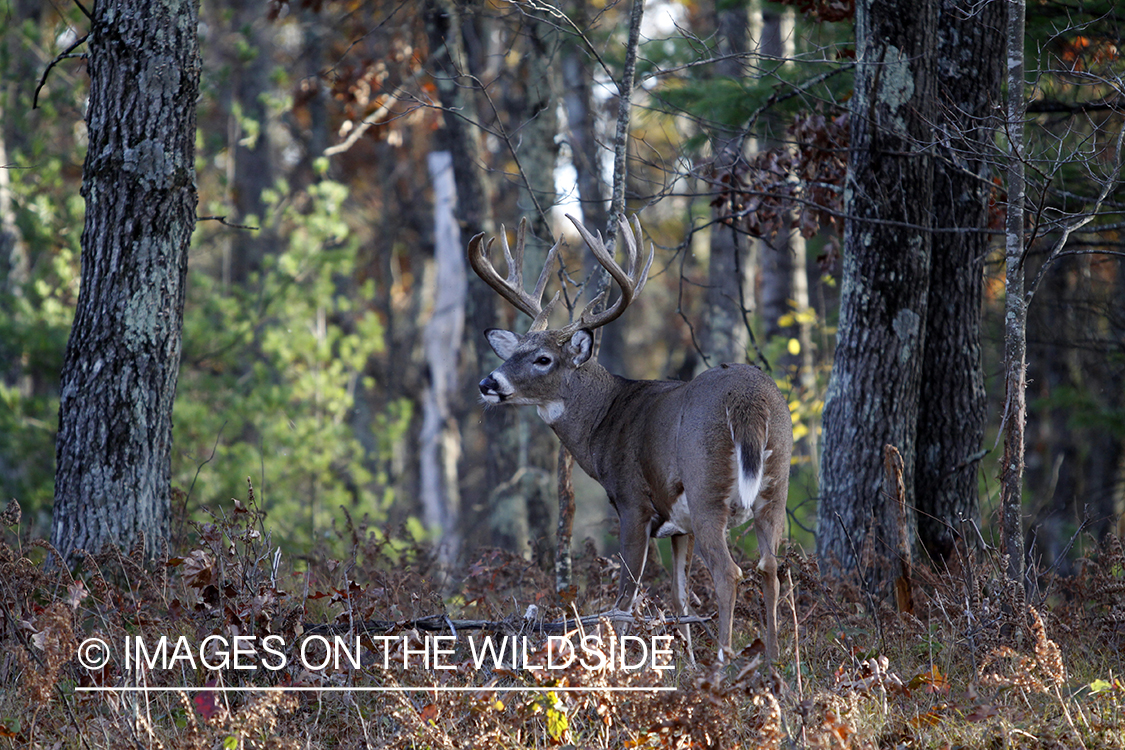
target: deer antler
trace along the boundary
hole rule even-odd
[[[654,247],[650,245],[648,257],[642,268],[639,262],[638,247],[643,247],[643,238],[639,219],[635,214],[632,227],[623,214],[617,214],[626,248],[626,262],[627,270],[623,270],[606,248],[600,233],[593,235],[574,217],[567,215],[597,259],[621,289],[621,295],[612,306],[601,312],[594,312],[609,290],[605,290],[585,306],[578,320],[566,326],[563,330],[594,329],[605,325],[619,317],[644,287],[654,256]]]
[[[529,331],[546,330],[549,314],[560,297],[558,292],[545,308],[542,304],[542,297],[550,272],[550,268],[561,243],[561,238],[550,249],[533,293],[529,295],[523,288],[523,265],[526,242],[526,219],[521,219],[517,229],[516,246],[513,254],[508,245],[506,231],[502,224],[500,235],[508,271],[507,279],[502,279],[490,261],[490,254],[495,238],[489,239],[487,243],[483,242],[484,234],[479,234],[471,239],[468,248],[468,258],[471,266],[481,279],[517,309],[533,318]]]
[[[561,243],[561,239],[551,247],[533,293],[525,292],[523,284],[523,265],[526,242],[526,219],[520,219],[514,252],[509,248],[505,228],[501,227],[500,236],[508,271],[507,279],[502,279],[489,258],[495,237],[484,242],[484,233],[473,237],[468,245],[468,258],[471,266],[480,278],[517,309],[534,319],[528,332],[546,330],[550,313],[560,297],[558,292],[544,308],[541,302],[552,264]],[[650,246],[648,257],[642,268],[639,261],[638,248],[644,244],[639,218],[635,216],[631,226],[623,214],[618,214],[626,250],[626,270],[620,266],[606,248],[600,233],[592,234],[573,216],[567,215],[597,259],[621,289],[621,295],[612,306],[601,312],[594,311],[610,290],[605,290],[585,306],[579,318],[559,330],[570,333],[582,328],[593,329],[603,326],[619,317],[645,285],[654,256],[654,247]]]

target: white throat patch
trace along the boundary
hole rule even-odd
[[[549,425],[559,420],[565,412],[565,407],[562,401],[550,401],[545,404],[537,406],[537,411],[540,417]]]

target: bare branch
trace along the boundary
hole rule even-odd
[[[1067,243],[1072,233],[1089,223],[1096,217],[1103,203],[1110,192],[1118,183],[1118,177],[1122,168],[1122,147],[1125,143],[1125,127],[1121,127],[1119,131],[1115,148],[1117,158],[1115,163],[1105,176],[1102,188],[1092,207],[1065,225],[1051,252],[1039,269],[1025,296],[1026,303],[1030,303],[1047,269],[1060,255]]]
[[[381,105],[352,129],[345,140],[338,144],[329,147],[324,150],[323,156],[329,157],[346,151],[352,147],[367,131],[372,125],[379,124],[391,111],[391,105],[400,101],[408,87],[418,80],[424,70],[417,70],[395,89]],[[440,54],[444,48],[440,48],[434,54]]]
[[[38,105],[38,97],[47,80],[48,75],[53,68],[64,59],[77,58],[85,59],[87,55],[83,54],[76,55],[71,53],[78,47],[87,41],[89,34],[87,34],[78,39],[52,60],[46,67],[34,92],[33,99],[32,109],[36,109]],[[82,5],[75,0],[81,9]],[[82,11],[89,15],[84,8]]]
[[[244,225],[228,222],[226,214],[221,216],[196,216],[196,222],[205,221],[216,221],[223,225],[234,228],[257,231],[261,228],[257,226]]]

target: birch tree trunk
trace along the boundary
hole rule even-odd
[[[434,188],[435,258],[435,290],[432,315],[424,331],[423,343],[429,378],[423,397],[423,420],[420,437],[420,475],[422,501],[427,527],[441,532],[438,548],[440,562],[446,568],[456,562],[462,543],[459,525],[460,505],[457,465],[460,455],[460,435],[451,405],[458,395],[458,367],[464,326],[467,282],[463,246],[455,215],[456,192],[451,155],[448,151],[432,152],[426,160]]]
[[[851,144],[845,200],[847,220],[843,252],[843,271],[836,357],[826,398],[817,543],[822,569],[838,573],[860,570],[870,584],[889,580],[898,532],[897,509],[884,495],[883,447],[894,445],[903,456],[908,508],[912,506],[915,437],[929,285],[933,162],[926,150],[934,101],[933,48],[937,9],[936,2],[861,0],[856,5],[857,62],[851,119]]]
[[[96,551],[106,544],[130,545],[143,535],[153,556],[168,530],[172,406],[177,382],[189,242],[195,223],[196,195],[194,166],[195,104],[200,90],[196,0],[172,0],[159,4],[126,0],[99,0],[92,7],[91,31],[88,39],[90,91],[87,119],[89,142],[81,188],[86,201],[80,293],[62,372],[52,544],[65,556],[79,548]]]
[[[1026,308],[1024,276],[1024,218],[1025,182],[1023,158],[1023,131],[1026,106],[1024,90],[1024,52],[1025,0],[1007,0],[1008,11],[1007,36],[1007,81],[1008,97],[1006,105],[1005,128],[1008,144],[1007,166],[1008,192],[1005,256],[1006,276],[1005,331],[1005,406],[1003,414],[1004,450],[1001,478],[1002,549],[1007,558],[1007,572],[1011,581],[1022,581],[1024,556],[1022,524],[1022,480],[1024,465],[1024,433],[1026,414]]]

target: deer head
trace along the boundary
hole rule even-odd
[[[548,329],[548,319],[559,298],[558,292],[545,307],[540,303],[561,239],[550,250],[533,292],[529,295],[523,288],[523,264],[526,241],[526,219],[519,223],[514,254],[510,248],[503,227],[500,235],[508,271],[506,280],[500,277],[489,258],[494,240],[483,243],[484,234],[472,238],[468,250],[469,261],[476,273],[514,307],[533,319],[528,332],[522,335],[501,329],[490,329],[484,332],[489,344],[506,363],[480,382],[483,400],[489,403],[531,404],[538,406],[552,402],[568,371],[584,366],[593,352],[592,331],[617,319],[644,288],[654,255],[652,246],[644,264],[640,264],[639,249],[642,239],[640,223],[636,216],[632,226],[620,215],[626,254],[625,269],[618,264],[607,249],[600,233],[593,234],[572,216],[567,215],[597,259],[620,289],[620,297],[603,311],[597,309],[609,290],[604,291],[586,305],[578,319],[560,328]]]

